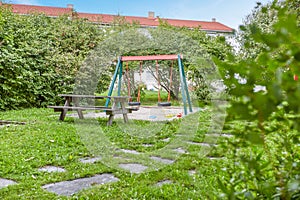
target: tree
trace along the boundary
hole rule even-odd
[[[196,95],[198,100],[206,103],[210,101],[215,90],[211,85],[211,81],[219,78],[217,76],[218,72],[216,67],[211,59],[215,57],[221,60],[225,60],[229,53],[233,53],[233,48],[226,41],[225,36],[210,36],[205,32],[200,30],[200,28],[190,29],[186,27],[177,27],[171,26],[165,22],[161,22],[160,27],[165,29],[170,30],[185,36],[190,41],[185,44],[182,44],[182,47],[177,47],[183,50],[179,53],[183,53],[185,57],[193,57],[193,59],[191,60],[184,59],[184,63],[187,76],[188,80],[193,83],[192,86],[193,90]],[[168,88],[169,82],[162,82],[162,87]],[[176,94],[180,91],[175,90],[170,92]],[[197,47],[197,51],[192,50]],[[178,86],[180,83],[178,81]],[[176,85],[174,83],[174,88]]]
[[[249,39],[263,47],[264,51],[257,51],[255,58],[247,58],[240,60],[233,57],[225,62],[218,62],[228,92],[231,97],[230,106],[228,110],[227,125],[236,137],[236,141],[228,144],[227,149],[228,155],[234,163],[239,163],[239,165],[227,163],[224,176],[219,181],[224,194],[229,198],[266,199],[297,199],[300,195],[299,162],[300,164],[299,149],[300,136],[299,116],[300,85],[299,81],[294,81],[293,75],[300,73],[300,37],[299,22],[297,14],[291,11],[287,4],[278,4],[274,1],[271,7],[276,12],[276,20],[270,27],[270,32],[259,29],[249,32]],[[265,90],[257,91],[253,89],[258,85],[264,86]],[[235,77],[235,73],[247,81],[242,83]]]
[[[257,5],[254,9],[244,20],[244,25],[240,26],[240,30],[237,35],[237,39],[239,43],[240,49],[240,55],[243,59],[246,58],[256,58],[260,52],[265,51],[267,47],[264,44],[256,42],[250,37],[257,32],[270,33],[274,31],[273,26],[277,21],[278,10],[277,9],[278,6],[284,7],[290,12],[295,13],[298,17],[298,22],[300,22],[300,0],[289,0],[281,1],[275,0],[272,2],[267,3],[269,4],[264,5],[257,1]]]

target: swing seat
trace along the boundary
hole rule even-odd
[[[158,102],[158,106],[162,106],[163,107],[167,106],[171,106],[171,102]]]
[[[128,102],[128,105],[131,106],[140,106],[142,104],[139,102]]]

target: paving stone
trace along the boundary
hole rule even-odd
[[[213,160],[220,160],[225,158],[223,157],[207,157],[208,159]]]
[[[150,158],[156,161],[162,162],[162,163],[166,164],[170,164],[174,163],[174,160],[164,158],[153,156],[150,157]]]
[[[170,180],[164,180],[159,182],[156,184],[156,185],[160,187],[163,185],[168,184],[172,184],[172,181]]]
[[[119,164],[120,167],[131,172],[132,173],[141,173],[147,169],[149,167],[140,164],[134,163],[126,163],[122,164]]]
[[[164,142],[169,142],[170,140],[170,138],[166,138],[161,140]]]
[[[141,146],[148,147],[153,147],[155,145],[151,144],[144,144]]]
[[[176,137],[186,137],[186,135],[184,134],[176,134]]]
[[[11,185],[17,184],[17,182],[7,179],[4,179],[0,178],[0,189],[8,186]]]
[[[79,159],[80,162],[86,164],[90,164],[95,163],[101,160],[103,158],[101,157],[85,157],[87,158],[83,158]]]
[[[196,170],[189,170],[188,172],[190,176],[194,176],[196,174]]]
[[[137,155],[141,153],[139,152],[134,150],[122,149],[120,150],[125,153],[136,154]]]
[[[205,136],[218,137],[224,137],[229,138],[233,137],[233,135],[227,134],[221,133],[223,134],[219,134],[213,133],[215,134],[205,134]]]
[[[214,144],[204,143],[194,142],[190,141],[186,143],[189,143],[187,144],[196,145],[208,147],[217,146],[219,145]]]
[[[63,168],[54,166],[44,166],[46,167],[39,168],[38,171],[45,172],[53,173],[54,172],[63,172],[67,171]]]
[[[43,188],[50,192],[55,193],[58,195],[69,196],[70,196],[84,189],[90,188],[94,185],[96,185],[114,182],[116,182],[120,180],[113,175],[111,174],[100,174],[102,175],[97,175],[92,177],[86,178],[77,179],[70,181],[66,181],[49,184],[43,186]]]
[[[187,151],[182,148],[178,148],[174,149],[175,152],[183,154],[186,153],[186,152]]]

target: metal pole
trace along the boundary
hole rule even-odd
[[[122,64],[124,62],[120,62],[119,69],[118,85],[118,96],[121,96],[121,92],[122,78],[123,69]]]
[[[118,58],[118,63],[117,63],[115,71],[113,77],[112,81],[109,88],[108,96],[111,96],[113,91],[114,86],[118,73],[119,69],[121,65],[121,57]],[[105,105],[105,107],[109,107],[108,106],[110,102],[110,98],[107,98]]]
[[[182,70],[183,80],[185,90],[187,99],[188,100],[189,110],[191,112],[193,112],[191,102],[190,96],[188,90],[188,86],[186,81],[186,77],[183,64],[181,61],[180,55],[178,55],[178,59],[179,58]]]
[[[184,90],[185,90],[184,83],[183,78],[184,80],[183,72],[184,74],[182,66],[181,61],[180,55],[178,55],[178,64],[180,76],[181,83],[181,87],[182,99],[184,107],[184,114],[187,115],[186,97],[186,94]]]

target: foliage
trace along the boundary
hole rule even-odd
[[[253,29],[249,35],[250,39],[264,47],[257,57],[240,61],[234,57],[220,64],[222,75],[228,91],[231,96],[231,105],[228,109],[227,126],[229,131],[237,136],[237,141],[230,143],[227,147],[231,154],[231,161],[224,169],[224,178],[219,180],[224,195],[231,199],[299,199],[300,189],[299,168],[300,164],[299,153],[299,115],[300,83],[293,80],[293,75],[300,72],[299,58],[300,36],[297,15],[285,6],[278,6],[275,1],[271,6],[277,12],[276,21],[271,28],[273,32],[268,32],[258,29]],[[256,90],[258,86],[266,88],[262,90]],[[266,9],[261,11],[267,13]]]
[[[139,37],[134,39],[138,41],[147,39],[147,36],[138,29],[140,27],[137,23],[132,25],[125,23],[124,18],[120,16],[116,17],[114,22],[110,28],[101,29],[83,20],[77,18],[75,13],[71,16],[64,16],[57,18],[51,18],[44,15],[36,14],[22,16],[14,14],[7,8],[1,8],[0,27],[1,58],[0,63],[1,72],[0,77],[1,83],[0,92],[1,90],[0,110],[16,109],[30,107],[41,107],[58,102],[56,95],[60,93],[72,92],[74,84],[80,86],[74,90],[80,92],[91,92],[82,86],[93,82],[93,92],[103,93],[109,84],[114,68],[111,62],[99,61],[99,48],[94,48],[104,39],[129,31],[133,29],[141,33]],[[138,46],[130,52],[126,52],[121,55],[146,55],[176,53],[184,52],[187,57],[196,51],[186,47],[190,44],[182,41],[179,47],[175,46],[178,42],[176,37],[172,38],[166,33],[175,32],[179,35],[182,34],[199,44],[198,48],[209,53],[203,53],[204,58],[208,54],[224,59],[227,51],[231,51],[223,37],[209,37],[203,32],[196,29],[192,30],[185,28],[176,28],[163,23],[158,30],[149,30],[155,39],[163,44],[172,43],[173,49],[160,49],[156,47],[150,48],[146,50]],[[198,68],[196,64],[187,63],[186,70],[191,71],[189,79],[202,82],[202,86],[197,88],[197,93],[200,99],[206,98],[209,90],[206,89],[205,77],[201,75],[196,77],[195,74],[199,74],[203,72],[204,67],[197,73],[193,73]],[[179,89],[179,82],[174,79],[171,94],[174,99],[178,99]],[[164,78],[164,70],[160,71],[162,87],[168,90],[169,84],[168,78]],[[115,41],[109,41],[105,49],[110,48],[114,48]],[[101,69],[92,67],[100,64],[98,63],[104,63]],[[100,75],[94,76],[95,80],[91,77],[96,73]],[[82,82],[85,77],[87,82]],[[95,49],[94,53],[90,50]]]
[[[165,22],[161,22],[161,27],[178,32],[187,36],[190,40],[195,42],[199,47],[201,51],[201,55],[197,54],[197,59],[191,62],[188,60],[184,59],[184,64],[187,75],[188,80],[192,82],[193,91],[196,93],[198,100],[208,103],[212,98],[216,98],[214,92],[217,88],[212,88],[211,81],[219,79],[217,69],[211,60],[212,57],[216,57],[220,60],[224,60],[229,53],[233,53],[233,48],[227,42],[224,36],[220,35],[212,36],[208,35],[206,32],[199,30],[201,27],[193,29],[192,30],[186,27],[175,27],[171,26]],[[191,53],[196,53],[189,50],[186,52],[181,52],[185,57]]]
[[[237,39],[240,44],[240,50],[243,58],[254,58],[258,55],[260,51],[263,51],[266,47],[263,43],[255,42],[251,37],[252,32],[259,31],[261,31],[265,33],[270,33],[273,31],[272,26],[276,21],[277,19],[277,14],[272,3],[270,3],[266,5],[260,4],[262,3],[257,2],[257,6],[254,9],[251,14],[247,15],[245,19],[244,20],[244,25],[240,26],[240,30],[237,35]]]
[[[274,31],[273,26],[275,22],[276,24],[278,11],[277,8],[279,6],[287,8],[287,12],[296,14],[298,19],[297,18],[298,23],[300,22],[299,13],[300,13],[299,8],[300,3],[299,0],[289,0],[281,1],[275,0],[272,2],[267,3],[269,4],[264,5],[257,1],[257,5],[254,9],[251,14],[247,15],[244,21],[244,25],[240,26],[240,30],[237,35],[237,39],[240,44],[240,52],[242,58],[256,58],[260,52],[266,50],[267,46],[260,42],[255,41],[251,36],[253,32],[257,32],[270,33]]]
[[[0,76],[0,83],[1,81],[0,92],[1,96],[0,101],[0,110],[17,109],[29,107],[39,107],[55,103],[57,93],[71,92],[74,82],[74,77],[82,61],[93,47],[98,43],[101,38],[101,34],[96,27],[81,20],[69,20],[68,16],[64,16],[57,18],[52,18],[39,14],[35,14],[24,16],[14,14],[8,9],[2,7],[0,13],[0,41],[1,45]]]
[[[188,79],[195,83],[193,86],[199,95],[199,99],[209,98],[207,94],[212,91],[204,89],[210,84],[205,80],[210,75],[215,73],[216,69],[211,62],[204,61],[200,59],[209,60],[211,55],[217,55],[221,60],[226,56],[224,52],[231,49],[226,43],[224,39],[219,37],[213,38],[198,30],[190,30],[186,28],[178,28],[165,25],[162,25],[156,29],[142,29],[137,25],[130,26],[127,24],[114,27],[105,33],[109,35],[104,41],[91,52],[88,59],[86,59],[80,69],[75,90],[78,93],[93,93],[99,79],[103,80],[102,75],[107,82],[110,73],[111,77],[116,64],[118,55],[127,56],[170,54],[184,54],[184,64]],[[159,61],[159,66],[158,75],[161,83],[161,87],[168,91],[170,86],[170,67],[172,63],[168,61]],[[124,73],[123,80],[125,89],[128,81],[127,65],[128,65],[131,85],[131,91],[136,91],[136,80],[134,80],[133,71],[139,71],[137,66],[139,66],[139,62],[123,63],[123,71]],[[173,62],[173,71],[174,75],[172,78],[171,95],[173,99],[178,99],[179,95],[180,82],[178,70],[176,62]],[[156,63],[153,61],[147,61],[142,63],[142,69],[147,69],[157,81]],[[197,82],[203,82],[200,89]],[[210,47],[210,53],[206,52]],[[111,60],[115,60],[113,64]]]

